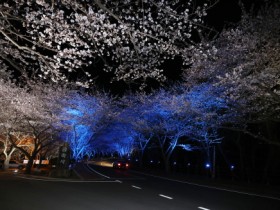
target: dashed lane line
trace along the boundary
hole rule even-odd
[[[198,209],[205,210],[210,210],[210,209],[202,207],[198,207]]]
[[[216,190],[229,192],[234,193],[241,194],[249,196],[259,197],[269,199],[276,200],[280,201],[280,198],[278,197],[276,197],[264,195],[241,191],[228,189],[224,188],[211,186],[200,184],[190,182],[186,181],[182,181],[174,179],[172,179],[155,175],[151,175],[151,174],[134,171],[132,172],[135,173],[142,174],[148,176],[149,176],[166,180],[181,183],[196,186],[210,189],[214,189]]]
[[[172,200],[173,198],[169,196],[161,194],[158,195],[164,198]]]
[[[142,189],[142,188],[134,185],[130,186],[136,189]]]

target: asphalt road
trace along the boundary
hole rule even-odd
[[[77,168],[81,179],[70,180],[42,178],[0,172],[0,209],[3,210],[158,210],[194,210],[198,209],[207,210],[280,210],[280,200],[272,198],[245,194],[241,192],[234,192],[221,190],[203,186],[193,185],[188,183],[160,178],[147,175],[128,170],[128,171],[117,170],[109,167],[102,167],[94,165],[84,165],[80,164]]]

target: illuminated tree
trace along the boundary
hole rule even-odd
[[[148,95],[139,94],[137,99],[133,104],[132,102],[132,107],[127,108],[126,112],[130,113],[130,115],[126,115],[125,119],[132,124],[133,130],[134,128],[136,134],[135,143],[136,148],[140,151],[140,164],[144,153],[150,146],[158,147],[161,152],[165,165],[167,171],[169,171],[169,164],[170,158],[175,148],[179,146],[183,146],[183,144],[179,142],[180,137],[185,136],[189,130],[190,127],[186,124],[185,118],[179,118],[180,113],[183,107],[178,104],[184,102],[170,92],[164,90],[160,90]]]
[[[231,28],[223,31],[218,38],[213,43],[217,48],[217,52],[215,56],[205,61],[194,64],[192,68],[186,71],[185,77],[188,84],[195,84],[201,81],[209,81],[216,85],[224,88],[224,96],[234,101],[238,104],[233,111],[248,115],[239,122],[239,128],[231,127],[234,130],[241,130],[245,133],[272,144],[279,145],[279,141],[276,139],[269,129],[263,133],[260,129],[259,132],[250,131],[247,125],[252,123],[256,124],[263,123],[269,126],[279,122],[280,98],[279,86],[280,82],[279,71],[280,64],[279,60],[280,48],[279,44],[280,16],[279,2],[262,8],[257,15],[253,15],[249,14],[244,11],[242,19],[235,28]]]
[[[136,133],[134,145],[136,150],[139,154],[139,163],[141,167],[143,163],[143,158],[144,154],[149,147],[152,146],[152,139],[154,136],[153,129],[148,126],[147,121],[146,121],[142,118],[136,118],[135,121],[132,121],[133,127],[134,128]]]
[[[279,58],[280,50],[278,33],[280,29],[279,23],[280,11],[280,7],[279,4],[266,8],[260,12],[257,17],[251,17],[248,15],[244,15],[241,23],[236,29],[229,31],[225,31],[221,38],[222,43],[228,42],[228,46],[234,46],[230,52],[237,55],[234,59],[227,59],[228,63],[230,66],[223,75],[220,76],[218,84],[228,87],[226,94],[238,101],[242,101],[246,97],[246,107],[241,108],[245,108],[257,118],[252,120],[279,120],[279,112],[277,111],[280,107],[280,91],[279,87],[280,81],[279,71],[280,65]],[[224,45],[221,45],[222,50],[227,50]],[[223,62],[226,58],[222,57]]]
[[[5,82],[2,80],[0,81],[1,97],[0,102],[1,106],[0,111],[1,115],[0,120],[1,125],[0,126],[1,137],[0,140],[3,144],[3,153],[5,157],[4,165],[4,169],[8,168],[9,162],[13,155],[17,149],[14,145],[21,147],[29,147],[28,143],[25,140],[24,135],[21,135],[21,138],[14,142],[14,144],[10,141],[10,136],[18,135],[18,133],[12,133],[12,129],[17,126],[22,119],[22,112],[18,106],[21,102],[24,106],[28,100],[27,94],[25,94],[25,90],[21,88],[16,87],[16,86],[9,82]]]
[[[119,118],[117,117],[112,122],[108,124],[108,126],[101,130],[100,131],[96,139],[95,140],[95,146],[97,150],[98,151],[102,151],[102,153],[108,155],[113,156],[117,156],[123,158],[128,158],[131,154],[135,147],[134,143],[135,137],[135,133],[130,124],[119,121]]]
[[[171,157],[177,147],[187,150],[192,150],[193,148],[200,149],[206,153],[206,161],[212,161],[210,154],[212,150],[213,144],[220,142],[221,138],[218,133],[218,129],[226,123],[236,124],[240,116],[230,110],[236,105],[221,97],[221,93],[223,93],[223,89],[209,84],[202,84],[187,90],[185,86],[179,85],[175,86],[170,90],[158,90],[151,94],[137,94],[136,99],[129,97],[122,101],[126,104],[124,119],[131,124],[136,134],[135,145],[142,153],[140,153],[140,158],[149,146],[158,147],[162,155],[166,170],[169,171]]]
[[[20,151],[16,148],[20,148],[26,151],[28,151],[29,154],[31,154],[34,148],[34,146],[32,140],[30,136],[19,132],[13,132],[7,131],[3,133],[5,135],[0,136],[0,142],[4,143],[3,144],[3,153],[5,158],[4,163],[4,169],[6,169],[9,167],[9,163],[11,159],[15,154],[15,153]]]
[[[2,136],[0,138],[0,144],[1,142],[3,146],[1,153],[3,153],[5,158],[4,165],[3,169],[5,170],[6,169],[9,167],[9,162],[12,156],[16,150],[16,148],[15,148],[10,144],[9,139],[8,137]]]
[[[203,19],[207,14],[206,10],[213,5],[207,0],[199,4],[192,1],[166,0],[139,1],[129,0],[121,1],[97,0],[87,1],[79,0],[75,1],[67,0],[58,1],[40,0],[8,0],[0,3],[0,58],[13,69],[20,73],[24,77],[30,77],[30,72],[34,77],[51,78],[54,82],[70,80],[74,78],[67,76],[75,71],[82,75],[86,76],[86,80],[79,80],[78,85],[89,85],[93,78],[90,71],[82,71],[82,68],[101,61],[104,66],[104,71],[112,71],[117,80],[145,82],[147,78],[153,78],[159,81],[164,81],[162,65],[165,60],[172,59],[176,56],[181,57],[184,65],[189,65],[196,58],[208,57],[212,53],[212,49],[208,48],[197,41],[203,35],[203,31],[208,30],[204,25]]]
[[[224,90],[222,88],[216,87],[206,83],[193,88],[187,93],[186,97],[190,104],[190,108],[195,112],[195,117],[192,123],[193,128],[191,133],[189,133],[188,138],[192,140],[195,144],[198,149],[202,150],[205,154],[205,160],[209,165],[209,167],[212,178],[215,178],[215,145],[220,144],[223,138],[224,137],[219,134],[219,130],[224,126],[228,124],[235,125],[238,123],[240,118],[243,118],[242,113],[237,113],[233,111],[235,107],[235,103],[229,99],[227,101],[225,98],[221,97]]]
[[[42,150],[55,142],[53,136],[56,134],[54,125],[57,125],[57,121],[58,119],[56,114],[60,108],[59,100],[64,94],[63,88],[49,86],[45,84],[36,84],[35,86],[27,88],[18,87],[8,82],[0,81],[1,95],[1,134],[5,137],[1,139],[6,142],[7,152],[10,147],[14,152],[14,148],[20,151],[28,158],[29,162],[28,161],[26,172],[30,174],[31,166],[33,165],[33,161]],[[6,158],[7,164],[11,154],[7,154]]]
[[[135,118],[134,106],[135,98],[135,94],[131,94],[114,101],[114,106],[110,106],[110,112],[112,117],[110,118],[102,129],[100,129],[96,136],[95,140],[95,144],[96,148],[99,153],[112,156],[116,156],[126,158],[130,156],[132,152],[135,148],[135,144],[136,132],[134,129],[132,121],[134,121],[137,117]]]
[[[1,112],[0,119],[0,123],[1,123],[0,127],[1,135],[0,142],[2,142],[3,147],[2,151],[5,157],[4,169],[5,167],[6,169],[13,153],[14,153],[15,149],[10,143],[7,134],[7,130],[6,126],[9,119],[9,115],[13,112],[10,107],[11,99],[15,96],[14,91],[14,89],[10,83],[6,83],[1,80],[0,81],[0,86],[1,90],[0,95],[1,93],[0,102],[0,114]],[[10,100],[7,100],[7,94],[9,94],[10,92]]]
[[[144,154],[151,144],[151,140],[154,135],[153,129],[147,124],[146,117],[147,117],[143,111],[149,108],[146,106],[149,96],[149,95],[143,93],[139,93],[133,94],[130,93],[123,96],[119,101],[120,106],[122,107],[122,113],[118,116],[120,121],[124,123],[131,125],[127,126],[132,131],[129,133],[133,133],[133,147],[134,151],[132,152],[137,152],[139,163],[141,167],[143,163],[143,156]]]
[[[85,93],[73,92],[68,95],[66,101],[64,102],[65,106],[60,114],[62,122],[62,128],[61,137],[67,142],[68,142],[72,151],[72,157],[77,160],[82,158],[86,155],[90,156],[95,149],[94,140],[96,132],[97,132],[103,128],[107,122],[106,119],[110,119],[112,112],[110,111],[111,101],[108,95],[104,94],[96,94],[96,96],[92,96]]]

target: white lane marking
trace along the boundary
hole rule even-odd
[[[121,183],[123,182],[119,180],[115,180],[116,182]]]
[[[100,173],[101,172],[97,172],[97,171],[93,169],[87,164],[88,168],[92,171],[100,175],[101,176],[106,177],[104,178],[110,179],[110,177]]]
[[[198,209],[206,210],[210,210],[210,209],[202,207],[198,207]]]
[[[137,189],[142,189],[142,188],[134,185],[130,186]]]
[[[174,199],[172,197],[161,194],[159,194],[159,196],[172,200],[170,199]]]
[[[40,178],[28,177],[20,176],[16,176],[23,179],[39,181],[52,182],[61,182],[78,183],[116,183],[119,181],[115,180],[110,180],[112,181],[108,180],[72,180],[62,179],[56,178],[58,179],[52,178],[54,179],[48,178],[44,178],[46,179]]]
[[[177,180],[164,177],[153,175],[145,173],[138,172],[136,171],[132,171],[135,173],[142,174],[148,176],[149,176],[166,180],[181,183],[196,186],[203,187],[205,188],[218,190],[223,191],[234,193],[241,194],[245,195],[258,197],[265,198],[269,199],[276,200],[280,201],[280,199],[279,197],[275,197],[271,196],[257,194],[248,192],[244,192],[240,191],[227,189],[223,188],[216,187],[204,185],[202,184],[198,184],[190,182]]]

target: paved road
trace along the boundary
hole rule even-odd
[[[78,169],[81,179],[70,180],[54,179],[43,179],[36,177],[0,173],[0,209],[7,210],[109,210],[193,210],[199,209],[222,210],[280,210],[280,200],[249,195],[203,187],[175,181],[167,180],[161,178],[149,176],[129,171],[116,170],[111,168],[92,165],[87,166],[79,165]]]
[[[138,190],[140,195],[146,195],[150,194],[151,197],[158,196],[168,200],[171,206],[167,206],[163,209],[199,209],[222,210],[262,210],[266,209],[273,210],[280,210],[280,198],[260,195],[258,194],[248,193],[240,191],[230,191],[230,190],[197,185],[182,181],[172,179],[167,179],[163,177],[159,177],[128,170],[129,171],[118,170],[107,167],[100,167],[89,163],[89,167],[93,172],[97,172],[111,179],[121,181],[125,187]]]

